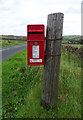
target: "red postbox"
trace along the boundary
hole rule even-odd
[[[28,65],[44,65],[44,41],[45,37],[44,39],[45,34],[44,31],[45,33],[44,26],[43,24],[35,24],[33,25],[27,25],[27,51],[28,61]]]

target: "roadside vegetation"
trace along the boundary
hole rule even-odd
[[[48,111],[43,108],[40,103],[41,103],[41,99],[42,83],[44,66],[31,66],[27,65],[27,54],[26,50],[23,51],[18,53],[9,59],[5,61],[3,61],[2,66],[2,92],[3,114],[3,118],[80,118],[81,116],[81,58],[67,52],[63,52],[61,58],[59,82],[58,101],[58,102],[55,109],[49,109]]]
[[[27,37],[25,36],[21,36],[7,35],[0,35],[0,47],[5,47],[18,45],[22,44],[26,44],[27,42]]]
[[[5,47],[18,45],[22,44],[26,44],[27,42],[26,41],[14,40],[2,40],[2,44],[0,44],[0,47]]]
[[[0,118],[1,120],[2,112],[2,108],[1,110],[2,104],[2,64],[0,64]]]
[[[65,46],[70,46],[79,47],[83,47],[83,45],[77,44],[61,44]]]

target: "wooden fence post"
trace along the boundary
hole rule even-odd
[[[42,103],[41,101],[42,106],[48,109],[50,108],[50,105],[55,106],[57,101],[58,95],[58,83],[59,75],[60,63],[61,47],[62,34],[63,24],[63,18],[64,14],[62,13],[53,13],[55,14],[50,14],[48,15],[47,26],[46,44],[45,59],[44,72],[43,81],[42,96]]]

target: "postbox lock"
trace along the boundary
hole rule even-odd
[[[37,44],[37,41],[35,41],[35,44]]]

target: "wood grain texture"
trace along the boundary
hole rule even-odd
[[[44,107],[48,107],[48,109],[50,105],[55,106],[57,101],[58,91],[58,85],[59,77],[60,61],[60,56],[53,56],[53,54],[60,54],[61,52],[61,40],[57,40],[55,39],[60,39],[62,37],[63,21],[63,15],[64,17],[63,13],[53,13],[55,14],[50,14],[48,15],[47,26],[47,30],[46,39],[47,37],[46,44],[46,48],[45,55],[46,53],[45,59],[44,72],[43,81],[42,96],[42,104]],[[54,39],[55,40],[50,40],[50,39]]]

